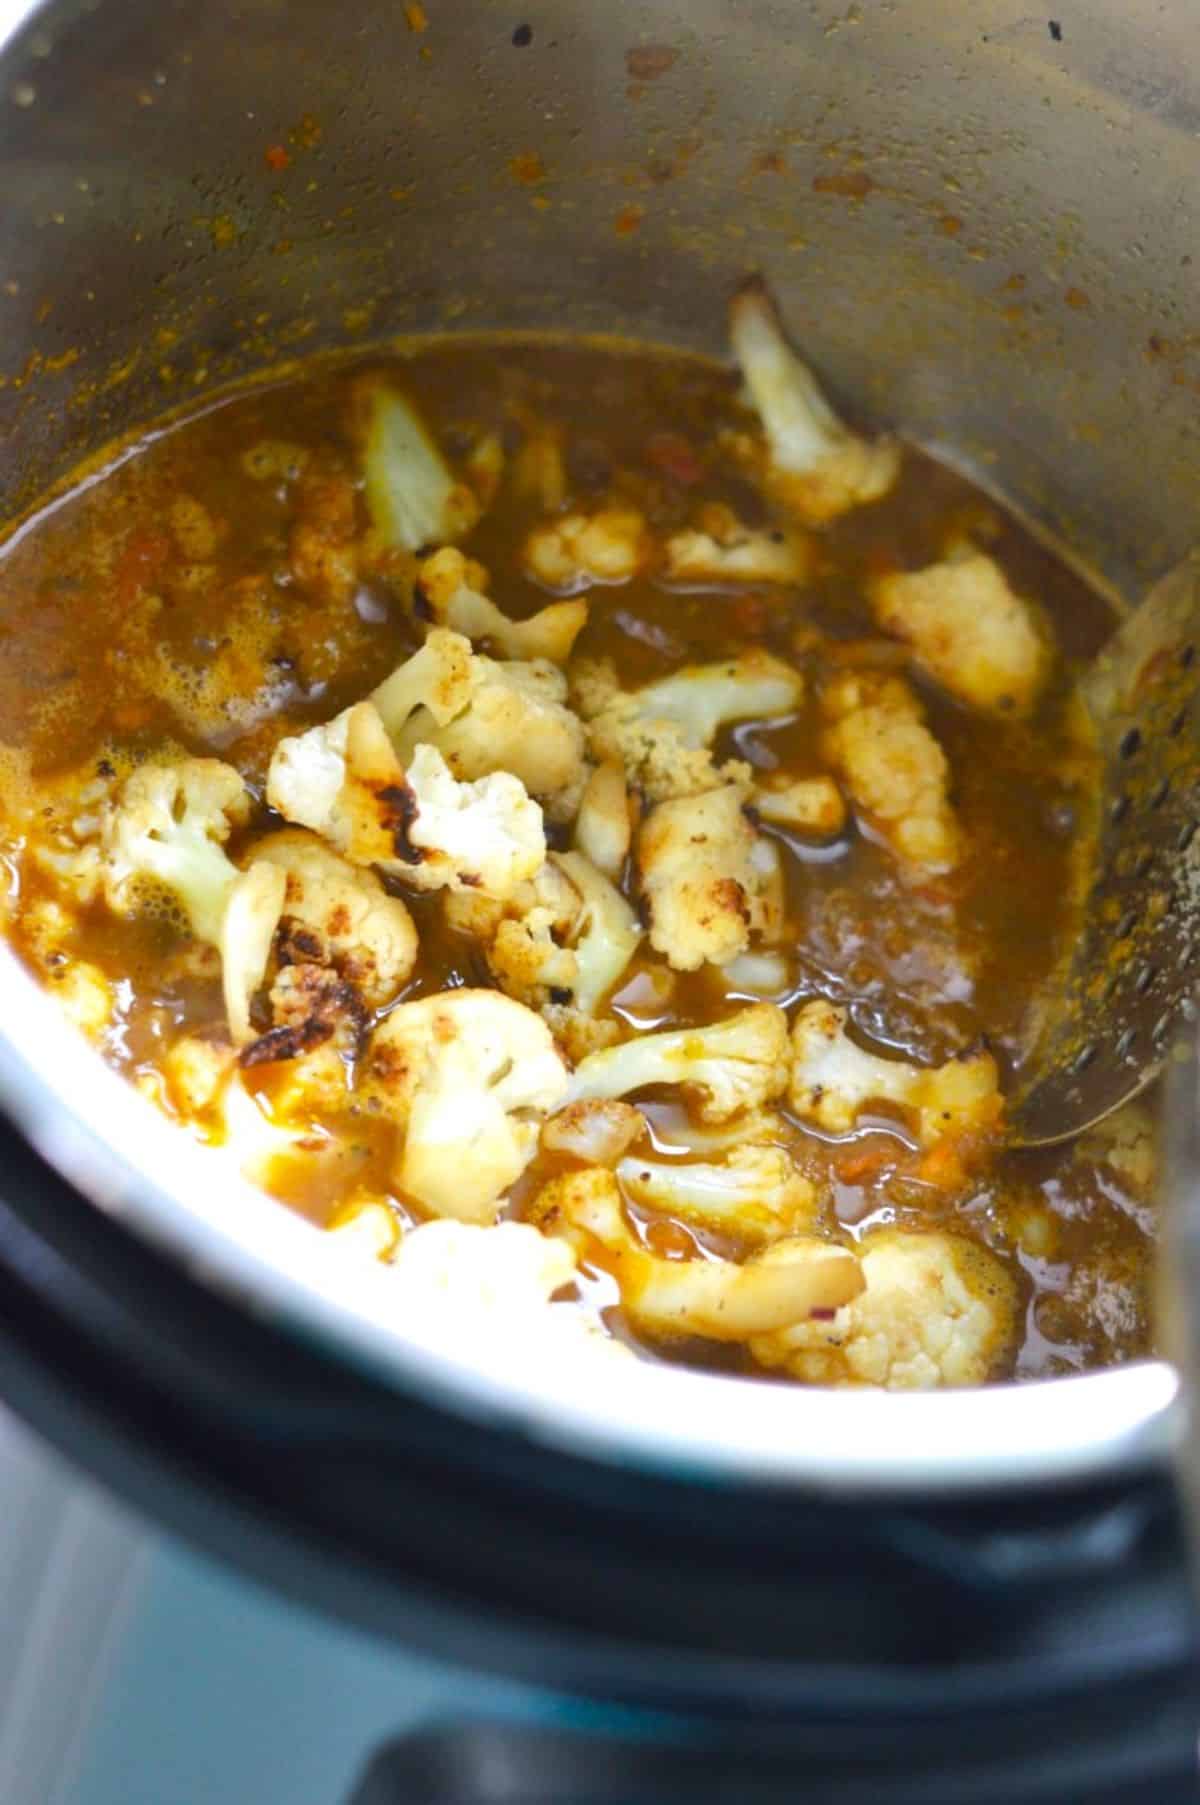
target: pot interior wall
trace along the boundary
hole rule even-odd
[[[1199,353],[1191,253],[1200,97],[1184,7],[1132,13],[1117,0],[1097,0],[1060,25],[1007,0],[961,5],[703,0],[590,6],[547,0],[434,0],[402,6],[373,0],[215,0],[203,7],[149,0],[72,0],[42,9],[9,38],[0,85],[0,514],[11,515],[109,438],[255,370],[323,346],[442,326],[550,327],[624,332],[718,350],[726,289],[750,267],[767,270],[804,345],[852,406],[945,448],[1069,539],[1127,594],[1175,558],[1191,540]]]

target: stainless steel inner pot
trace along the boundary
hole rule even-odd
[[[10,518],[114,436],[293,356],[416,330],[486,326],[613,331],[719,351],[727,289],[752,266],[765,269],[813,359],[849,406],[949,455],[1066,541],[1116,594],[1132,598],[1194,540],[1200,336],[1192,261],[1200,170],[1200,84],[1190,8],[1092,0],[1059,21],[1008,0],[794,0],[616,0],[604,7],[552,0],[342,0],[56,0],[37,8],[15,3],[0,11],[0,511]],[[546,1443],[814,1487],[924,1493],[1113,1473],[1167,1457],[1179,1430],[1175,1375],[1161,1363],[977,1394],[824,1393],[641,1367],[591,1392],[569,1376],[505,1374],[422,1344],[392,1317],[386,1273],[333,1270],[320,1236],[275,1204],[187,1168],[171,1129],[94,1060],[6,955],[0,965],[0,1096],[42,1152],[99,1205],[172,1250],[205,1279],[454,1409],[504,1420]]]

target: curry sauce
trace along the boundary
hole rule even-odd
[[[802,1015],[828,1042],[926,1073],[989,1068],[996,1109],[928,1129],[919,1084],[878,1078],[839,1114],[824,1082],[792,1074],[720,1120],[688,1081],[629,1088],[624,1148],[594,1161],[546,1127],[572,1098],[518,1106],[534,1131],[527,1157],[485,1220],[527,1217],[574,1249],[576,1293],[610,1332],[653,1357],[819,1381],[926,1383],[1042,1376],[1123,1361],[1148,1351],[1147,1269],[1153,1232],[1154,1136],[1141,1104],[1072,1146],[1030,1154],[1004,1148],[1002,1098],[1018,1070],[1030,1004],[1072,936],[1092,819],[1096,766],[1071,699],[1072,675],[1110,629],[1108,610],[1077,574],[965,478],[907,446],[886,492],[821,519],[803,518],[764,474],[760,423],[726,367],[636,344],[463,337],[312,365],[147,433],[11,534],[0,565],[0,709],[11,944],[112,1063],[201,1143],[230,1137],[222,1087],[236,1081],[265,1122],[295,1130],[287,1154],[260,1159],[253,1179],[325,1228],[380,1211],[395,1228],[375,1249],[386,1259],[436,1209],[401,1183],[381,1024],[407,1004],[465,991],[504,989],[549,1028],[567,1086],[608,1050],[666,1030],[695,1031],[765,1006],[796,1061]],[[735,777],[674,800],[625,772],[631,841],[610,881],[632,910],[636,948],[581,1030],[571,985],[513,986],[469,884],[422,888],[402,868],[328,844],[404,904],[416,933],[415,964],[391,994],[367,999],[336,955],[277,937],[251,1002],[253,1042],[232,1044],[220,948],[200,935],[168,883],[125,890],[117,907],[103,870],[105,833],[132,773],[189,758],[221,761],[245,780],[245,803],[229,823],[223,856],[240,871],[284,820],[268,796],[277,748],[359,704],[424,645],[434,626],[425,558],[380,533],[356,413],[374,383],[402,394],[469,498],[474,519],[454,540],[489,599],[514,623],[578,596],[587,614],[561,669],[591,775],[606,713],[580,701],[597,669],[626,696],[691,667],[760,659],[741,668],[795,673],[794,706],[719,723],[701,754]],[[963,1251],[961,1313],[999,1296],[1011,1319],[978,1372],[925,1361],[838,1366],[851,1300],[810,1312],[835,1349],[796,1356],[775,1331],[706,1333],[704,1312],[658,1304],[661,1266],[759,1269],[796,1231],[835,1254],[875,1246],[882,1283],[892,1229],[953,1237]],[[937,680],[918,639],[879,624],[887,578],[952,563],[966,548],[1028,606],[1046,666],[1029,708],[979,709]],[[655,890],[648,860],[650,826],[727,788],[776,888],[730,958],[689,960],[655,944],[655,908],[684,907],[673,875]],[[953,860],[914,861],[855,784],[835,710],[852,693],[857,720],[873,698],[898,696],[944,757]],[[732,1202],[675,1209],[635,1168],[727,1167],[748,1141],[779,1155],[806,1202],[772,1229],[748,1178]],[[638,522],[627,562],[556,574],[535,536],[599,517]],[[682,574],[666,549],[686,532],[757,548],[763,571]],[[549,854],[580,858],[580,799],[566,787],[536,798]],[[281,1039],[280,973],[318,969],[298,1030]],[[796,778],[828,812],[806,824],[773,818],[769,797]],[[203,1048],[212,1082],[199,1087],[182,1046]],[[546,904],[545,948],[571,941]]]

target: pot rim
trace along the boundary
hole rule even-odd
[[[618,1464],[649,1467],[707,1482],[750,1483],[859,1496],[937,1495],[1105,1480],[1133,1475],[1170,1459],[1180,1432],[1179,1384],[1173,1368],[1156,1360],[1100,1372],[971,1391],[912,1393],[821,1389],[704,1373],[642,1361],[553,1362],[553,1369],[496,1350],[451,1351],[396,1321],[390,1274],[354,1253],[336,1251],[319,1229],[248,1184],[211,1149],[180,1160],[182,1132],[99,1058],[7,947],[0,954],[0,988],[21,1031],[0,1035],[0,1104],[41,1155],[72,1185],[128,1229],[166,1251],[202,1285],[227,1295],[395,1388],[543,1446]]]

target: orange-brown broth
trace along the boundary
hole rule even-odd
[[[315,363],[302,380],[244,393],[149,440],[99,481],[71,494],[14,538],[0,567],[0,741],[32,748],[35,776],[120,748],[175,743],[235,762],[259,788],[276,739],[357,699],[418,643],[412,624],[382,588],[363,585],[348,603],[306,594],[290,569],[289,536],[314,497],[304,484],[247,481],[239,457],[264,438],[301,443],[333,476],[354,472],[343,423],[347,368]],[[1063,708],[1065,674],[1031,723],[983,721],[924,685],[930,724],[947,752],[971,854],[953,877],[907,883],[886,851],[852,828],[831,848],[782,839],[801,992],[850,1002],[856,1029],[917,1058],[943,1058],[984,1034],[1010,1074],[1027,1002],[1069,933],[1080,829],[1088,804]],[[1028,1375],[1108,1363],[1145,1351],[1148,1225],[1111,1170],[1067,1149],[1044,1155],[1000,1154],[965,1187],[943,1192],[915,1176],[917,1156],[899,1121],[878,1117],[842,1141],[799,1129],[799,1163],[832,1186],[838,1219],[853,1230],[882,1221],[956,1224],[1017,1264],[1029,1309],[1014,1371]],[[531,418],[562,423],[575,500],[626,493],[659,529],[681,524],[698,497],[731,501],[745,519],[761,518],[762,503],[714,449],[719,427],[740,418],[730,375],[702,361],[636,349],[466,342],[436,344],[403,361],[403,380],[450,447],[492,427],[514,443]],[[865,573],[935,559],[953,526],[982,527],[1015,586],[1042,602],[1070,659],[1086,655],[1104,635],[1105,608],[1074,573],[957,475],[914,451],[886,501],[850,514],[821,536],[817,572],[803,592],[676,590],[653,576],[590,592],[591,618],[577,651],[612,655],[627,686],[757,641],[791,658],[810,622],[840,642],[876,637],[861,597]],[[130,1075],[152,1071],[175,1034],[222,1021],[219,973],[162,922],[120,920],[98,907],[80,923],[73,950],[126,984],[118,1029],[107,1036],[106,1057]],[[492,571],[492,595],[510,615],[527,615],[547,598],[521,571],[518,548],[538,510],[506,501],[487,512],[465,546]],[[287,1200],[322,1221],[355,1183],[387,1190],[388,1131],[377,1120],[358,1116],[347,1163],[295,1184]],[[423,954],[410,994],[488,978],[476,946],[445,928],[436,899],[414,901]],[[178,710],[188,682],[217,662],[232,687],[270,686],[269,708],[248,729],[205,731]],[[816,771],[814,705],[790,722],[732,731],[727,746],[762,768]],[[200,501],[222,528],[212,556],[188,559],[168,529],[171,504],[181,494]],[[683,978],[665,1023],[705,1020],[729,1006],[708,976]],[[21,920],[45,882],[12,851],[20,893],[12,938],[37,968]],[[1023,1222],[1035,1206],[1049,1222],[1051,1255],[1023,1252]],[[639,1219],[658,1252],[681,1251],[692,1231]],[[679,1358],[738,1365],[744,1356],[695,1342],[671,1350]],[[514,1211],[556,1164],[542,1155],[515,1192]],[[678,450],[663,435],[685,439],[703,477],[680,482]],[[202,589],[190,566],[209,566]]]

